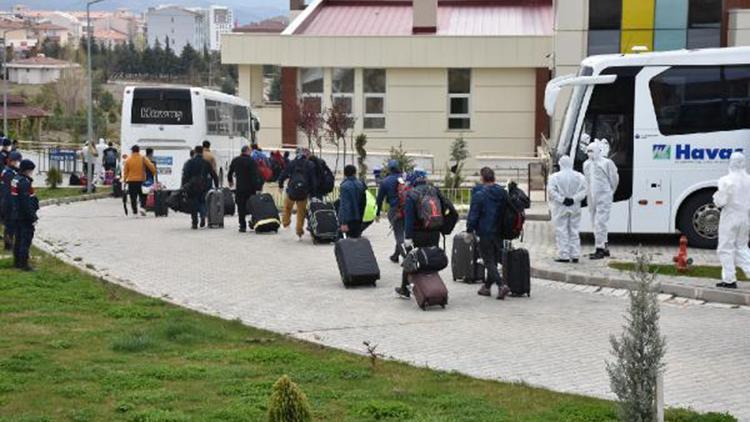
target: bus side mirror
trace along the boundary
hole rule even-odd
[[[253,130],[257,132],[258,131],[260,131],[260,123],[258,119],[257,118],[253,118],[252,121],[253,126]]]

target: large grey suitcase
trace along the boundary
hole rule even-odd
[[[472,283],[485,280],[485,266],[480,260],[480,253],[477,238],[474,234],[466,232],[461,232],[454,236],[453,241],[451,262],[452,276],[454,281],[462,281],[466,283]]]
[[[206,198],[208,228],[223,228],[224,224],[224,213],[225,209],[224,204],[224,196],[221,189],[213,189],[208,192]]]

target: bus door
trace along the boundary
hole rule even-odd
[[[586,110],[578,137],[582,133],[588,133],[592,140],[606,138],[610,145],[609,157],[618,167],[619,181],[610,215],[609,230],[613,232],[625,233],[630,231],[630,213],[633,188],[633,137],[635,77],[641,69],[640,67],[614,67],[602,70],[601,75],[617,75],[615,82],[610,84],[593,85],[588,103],[584,106]],[[578,145],[575,159],[576,169],[582,171],[583,162],[586,160],[585,145]],[[588,219],[584,219],[584,230],[590,228]]]
[[[636,165],[633,177],[633,195],[631,213],[631,232],[650,233],[665,233],[673,230],[670,223],[671,209],[672,151],[674,147],[660,134],[654,111],[654,107],[649,83],[654,76],[664,71],[667,67],[646,67],[637,76],[635,82],[635,143],[634,152]]]

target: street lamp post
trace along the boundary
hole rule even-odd
[[[91,45],[93,34],[90,18],[90,6],[104,0],[89,0],[86,4],[87,45],[87,62],[88,84],[87,120],[87,137],[88,141],[86,147],[87,150],[84,153],[84,157],[88,154],[91,147],[93,147],[93,92],[93,83],[91,49]],[[87,181],[87,192],[91,193],[93,189],[93,174],[94,162],[88,162]]]
[[[6,67],[7,59],[6,61],[7,51],[6,36],[9,30],[4,30],[2,34],[2,46],[3,50],[2,54],[3,88],[3,132],[4,136],[8,137],[7,118],[7,93],[8,89],[7,80],[8,76]]]

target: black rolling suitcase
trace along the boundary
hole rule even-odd
[[[112,196],[116,198],[119,198],[123,196],[123,188],[121,180],[119,178],[115,178],[112,183]]]
[[[224,215],[231,216],[235,215],[235,204],[233,192],[228,188],[222,188],[224,204]]]
[[[314,243],[329,242],[333,242],[339,238],[339,226],[335,209],[333,204],[321,201],[316,199],[312,199],[309,204],[307,216],[308,220],[308,231],[311,233]]]
[[[481,282],[485,280],[485,266],[480,260],[480,253],[477,238],[474,234],[466,232],[462,232],[454,236],[453,241],[451,262],[452,276],[454,281],[462,281],[466,283],[473,283],[479,281]]]
[[[366,238],[352,238],[350,239],[342,239],[336,242],[335,247],[335,254],[342,281],[345,287],[361,285],[376,285],[376,281],[380,279],[380,272],[378,264],[370,243]]]
[[[521,296],[525,295],[530,296],[530,260],[528,250],[521,248],[516,249],[511,246],[510,242],[506,242],[502,254],[502,275],[503,279],[510,289],[512,296]]]
[[[165,190],[155,190],[154,193],[154,212],[156,217],[164,217],[168,216],[169,208],[167,202],[169,192]]]
[[[212,189],[206,194],[207,217],[208,228],[224,228],[224,208],[223,193],[221,189]]]
[[[248,212],[251,216],[250,222],[250,226],[256,233],[273,232],[277,232],[281,224],[280,222],[278,209],[272,196],[267,193],[253,195],[248,199],[246,207]]]

